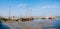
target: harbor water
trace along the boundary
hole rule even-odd
[[[3,28],[10,29],[47,29],[51,28],[56,29],[60,29],[60,18],[55,18],[57,19],[47,19],[49,20],[43,19],[35,19],[31,21],[21,22],[5,22],[7,23],[0,21],[0,29],[5,29]]]

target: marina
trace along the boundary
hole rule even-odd
[[[0,0],[0,29],[60,29],[60,12],[59,14],[60,10],[60,0]]]

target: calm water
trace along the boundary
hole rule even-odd
[[[60,29],[60,18],[55,18],[57,19],[48,20],[36,19],[32,21],[31,20],[32,25],[31,28],[33,25],[33,27],[35,26],[39,27],[37,28],[40,29],[40,25],[43,26],[44,26],[46,27],[42,29],[54,28],[59,29]],[[9,27],[5,24],[0,21],[0,28],[3,29],[9,29]],[[17,26],[19,25],[26,26],[31,27],[29,25],[28,22],[23,22],[25,23],[21,23],[19,24],[19,22]],[[15,27],[17,28],[15,29],[20,29],[20,27]],[[12,25],[13,27],[15,23],[16,26],[15,22],[14,24],[12,22]],[[35,29],[37,29],[36,27]],[[10,26],[11,26],[11,25],[10,24]],[[50,26],[49,27],[49,25],[50,25]]]
[[[57,19],[49,20],[47,22],[49,23],[53,25],[55,26],[50,28],[53,28],[60,29],[60,18],[55,18]],[[45,22],[47,21],[45,20],[37,20],[37,22]],[[46,26],[48,26],[47,23]],[[35,19],[35,21],[36,21],[36,20]],[[44,25],[45,25],[45,24],[44,23]]]
[[[3,21],[0,21],[0,29],[11,29],[5,24],[1,22]]]

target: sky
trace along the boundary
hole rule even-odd
[[[32,10],[31,13],[32,11],[31,16],[60,16],[60,0],[0,0],[0,16],[9,16],[9,9],[11,11],[10,14],[10,16],[26,16],[26,9],[28,9],[27,12],[28,10],[27,14],[28,12],[27,16],[30,16],[30,10]],[[9,7],[10,5],[10,9]]]

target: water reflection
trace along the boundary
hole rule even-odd
[[[30,21],[30,24],[29,21],[26,21],[26,22],[15,22],[14,24],[13,22],[8,22],[9,25],[7,26],[7,24],[6,25],[0,21],[0,29],[10,29],[9,27],[13,28],[12,27],[15,27],[15,29],[24,29],[25,28],[25,29],[49,29],[49,28],[56,28],[56,29],[60,29],[60,18],[57,18],[57,19],[51,19],[51,20],[34,19],[34,20]],[[10,26],[8,27],[8,26]]]
[[[37,19],[33,20],[33,22],[34,23],[39,26],[40,24],[42,28],[43,26],[43,29],[54,28],[56,28],[54,24],[55,20],[54,19],[50,20],[45,20],[47,19],[44,20],[40,19]]]
[[[3,23],[2,22],[1,20],[0,23],[0,29],[10,29],[8,26]]]
[[[54,25],[55,25],[57,29],[60,29],[60,18],[57,18],[54,23]]]

